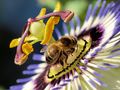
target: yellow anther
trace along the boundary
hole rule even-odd
[[[51,40],[54,28],[55,25],[59,23],[60,19],[60,17],[58,16],[54,16],[50,17],[46,24],[45,29],[44,37],[41,43],[41,44],[45,44],[49,42]],[[57,2],[54,12],[60,11],[61,9],[61,3],[59,2]]]
[[[39,18],[45,15],[46,13],[46,8],[42,8],[40,11],[40,12],[36,18]]]
[[[13,39],[10,43],[9,47],[12,48],[18,46],[20,39],[21,38],[16,38],[18,39]]]
[[[41,43],[41,44],[45,44],[49,42],[51,40],[54,28],[55,24],[54,21],[50,21],[52,22],[47,22],[45,29],[44,37]],[[51,19],[52,19],[52,18],[51,17]],[[49,20],[50,20],[50,19],[49,18]]]
[[[34,51],[33,48],[33,47],[30,43],[26,43],[22,45],[22,49],[23,53],[26,53],[24,54],[28,55],[32,52]]]
[[[58,24],[60,20],[60,17],[58,16],[54,17],[53,18],[54,24]]]
[[[56,2],[58,3],[56,4],[54,12],[62,10],[61,9],[61,3],[60,2]]]
[[[50,17],[46,24],[45,29],[44,38],[41,43],[41,44],[45,44],[49,42],[51,40],[54,28],[55,25],[59,23],[60,17]]]

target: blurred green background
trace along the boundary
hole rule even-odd
[[[34,17],[38,14],[41,7],[46,7],[48,11],[49,12],[53,10],[55,5],[58,0],[0,0],[0,90],[5,90],[9,88],[9,86],[10,86],[16,83],[16,79],[22,77],[22,73],[21,73],[23,69],[25,69],[28,64],[32,63],[32,61],[31,60],[28,60],[28,62],[22,66],[18,66],[14,64],[14,61],[15,49],[9,49],[9,44],[12,39],[20,36],[21,35],[21,31],[25,23],[29,17]],[[89,3],[95,4],[96,0],[60,0],[62,4],[62,9],[67,9],[75,12],[75,14],[79,15],[81,20],[83,21],[86,13],[87,8]],[[29,58],[30,59],[31,59],[31,57]]]

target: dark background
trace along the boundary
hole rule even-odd
[[[8,89],[9,86],[15,84],[16,79],[21,77],[21,71],[27,67],[25,66],[31,62],[29,61],[25,64],[22,66],[18,66],[14,64],[15,47],[14,49],[9,49],[9,44],[12,39],[15,38],[19,37],[21,35],[21,31],[25,23],[29,17],[35,17],[38,13],[40,9],[40,5],[38,4],[36,0],[0,0],[0,87],[3,89],[0,89],[1,90]]]

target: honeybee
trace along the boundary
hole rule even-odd
[[[47,49],[45,54],[46,56],[46,62],[51,65],[58,63],[61,63],[59,64],[63,65],[67,64],[67,60],[68,56],[74,52],[77,47],[77,39],[75,37],[71,36],[63,36],[62,38],[55,42],[49,45]]]

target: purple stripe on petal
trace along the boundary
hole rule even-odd
[[[113,12],[115,15],[114,17],[117,18],[119,18],[120,14],[119,10],[117,10]]]
[[[63,30],[65,35],[68,35],[69,33],[67,27],[65,23],[63,23]]]
[[[93,73],[94,75],[99,77],[103,77],[103,75],[99,74],[99,73],[94,71]]]
[[[75,19],[77,23],[77,27],[76,25],[77,29],[80,29],[80,20],[78,16],[75,16]]]
[[[70,34],[73,35],[74,35],[75,30],[73,21],[72,19],[69,23],[71,28],[70,30]]]
[[[96,89],[96,85],[92,79],[88,78],[89,77],[84,74],[82,74],[82,76],[86,82],[87,83],[90,85],[91,88],[92,86],[93,90]]]
[[[78,76],[74,76],[74,80],[76,78],[78,78]]]
[[[89,82],[95,89],[96,87],[96,85],[93,80],[89,79],[88,83]]]
[[[16,82],[19,83],[23,83],[27,82],[31,80],[31,78],[25,78],[21,79],[17,79]]]
[[[116,49],[111,51],[113,53],[120,50],[120,48]]]
[[[97,48],[94,53],[91,54],[92,57],[95,57],[97,53],[98,52],[102,49],[101,48]]]
[[[112,7],[114,3],[109,3],[104,10],[102,16],[105,16],[107,12],[108,12],[111,7],[111,5]]]
[[[106,1],[103,1],[102,6],[99,12],[98,16],[101,17],[102,14],[106,3]]]
[[[71,79],[66,79],[68,80],[63,80],[66,82],[71,82]]]
[[[11,85],[10,90],[22,90],[22,85],[14,85],[16,86],[12,86]]]
[[[29,70],[33,69],[37,69],[39,64],[33,64],[31,65],[30,65],[26,68]]]
[[[89,18],[92,10],[92,5],[90,4],[88,8],[88,10],[86,16],[85,21],[88,21]]]
[[[120,25],[116,26],[114,31],[114,35],[118,33],[119,31],[120,33]],[[119,24],[120,22],[120,20],[118,19]]]
[[[85,64],[86,64],[90,61],[88,59],[84,59]]]
[[[29,70],[21,72],[26,75],[31,75],[35,74],[34,70],[30,70],[28,71]]]
[[[113,68],[116,68],[120,66],[118,65],[114,65],[107,63],[103,63],[103,65]]]
[[[100,4],[101,0],[98,0],[95,6],[94,7],[94,8],[92,12],[92,16],[95,16],[96,14],[96,10],[97,12],[98,7]]]
[[[116,13],[115,14],[119,12],[120,6],[119,7],[120,2],[119,1],[115,3],[114,6],[113,8],[112,6],[112,13]]]
[[[74,70],[74,77],[73,75],[74,79],[75,79],[79,77],[79,75],[77,71],[78,70]]]
[[[95,57],[96,56],[96,52],[94,53],[93,54],[92,52],[91,57]]]
[[[88,67],[87,66],[87,71],[95,75],[95,76],[102,77],[104,76],[94,70]]]
[[[107,57],[108,58],[112,58],[116,56],[119,56],[120,54],[120,52],[118,52],[114,54]]]
[[[96,81],[102,86],[107,87],[107,84],[104,83],[98,79],[95,79],[95,81]]]
[[[52,88],[52,90],[60,90],[62,88],[60,87],[56,87]]]
[[[81,86],[78,86],[78,90],[82,90]]]
[[[99,69],[100,67],[100,69],[105,71],[108,70],[109,70],[109,68],[101,67],[103,66],[98,66]]]
[[[64,83],[59,86],[63,86],[62,87],[67,85],[67,83]]]
[[[120,42],[119,40],[117,43],[116,42],[114,46],[118,45]]]
[[[43,57],[43,55],[39,54],[33,54],[33,60],[38,61],[42,61]]]
[[[61,34],[59,30],[56,28],[55,31],[57,35],[58,38],[61,38]]]
[[[80,66],[80,69],[86,70],[86,67],[84,66]]]

